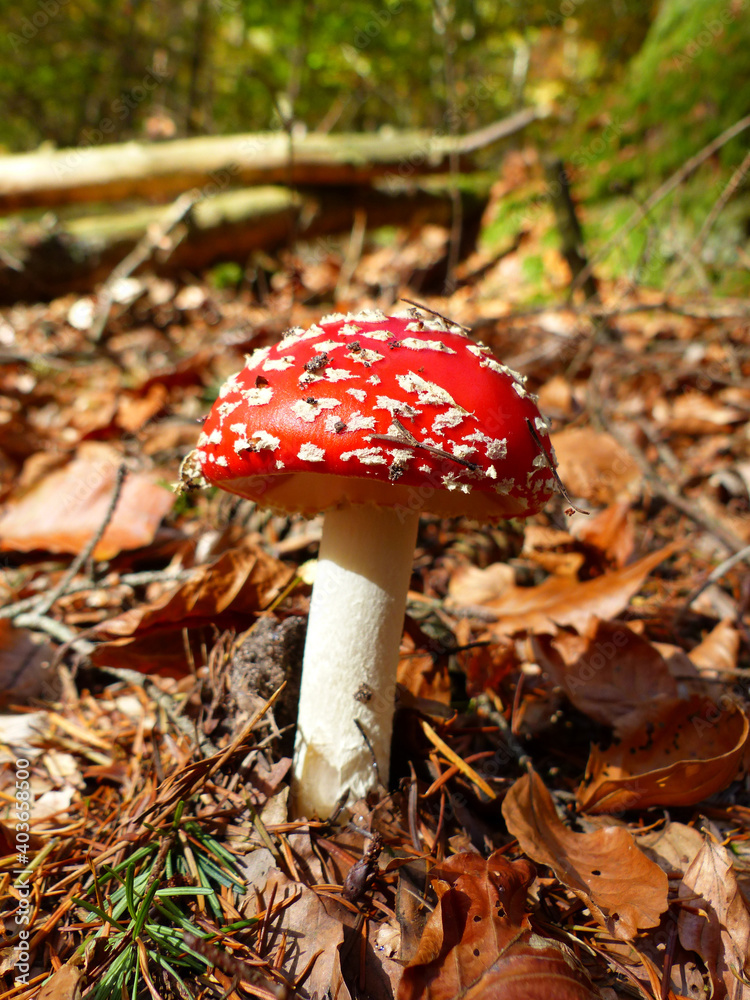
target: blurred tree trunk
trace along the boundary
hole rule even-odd
[[[467,135],[455,137],[417,132],[387,134],[309,134],[294,139],[293,157],[290,162],[288,135],[279,132],[112,145],[97,145],[104,137],[90,129],[91,146],[0,158],[0,212],[87,202],[144,198],[164,203],[197,186],[203,195],[242,185],[282,183],[312,185],[368,184],[383,176],[396,185],[422,174],[445,172],[452,154],[462,170],[470,166],[475,152],[521,130],[537,118],[535,110],[528,109]]]
[[[209,0],[199,0],[193,33],[188,95],[185,122],[186,135],[191,136],[205,132],[205,107],[202,100],[202,92],[201,81],[205,71],[206,59],[210,36],[210,7]]]
[[[396,194],[359,187],[312,189],[297,193],[281,186],[243,189],[201,199],[188,218],[169,235],[169,248],[160,248],[144,267],[151,272],[166,275],[204,268],[222,260],[244,261],[255,249],[273,250],[290,242],[292,237],[308,240],[350,229],[358,214],[372,228],[388,225],[450,224],[452,201],[448,192],[434,193],[421,190]],[[0,269],[0,303],[47,299],[73,291],[88,291],[109,276],[111,271],[135,246],[153,224],[160,222],[167,209],[151,207],[107,216],[92,216],[70,221],[50,232],[42,232],[37,224],[27,226],[17,236],[11,251],[16,260],[15,268],[9,255]],[[464,196],[464,216],[476,227],[489,199],[489,184],[483,192]]]

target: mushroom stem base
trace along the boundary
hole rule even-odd
[[[326,513],[313,590],[304,656],[292,781],[292,810],[295,815],[328,817],[345,790],[356,800],[388,778],[398,656],[418,525],[418,514],[409,510],[353,506]],[[370,748],[361,733],[366,733]]]

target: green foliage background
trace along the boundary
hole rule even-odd
[[[0,0],[0,148],[15,153],[48,144],[76,147],[128,140],[263,130],[371,131],[389,127],[468,132],[529,104],[545,112],[545,117],[510,144],[533,143],[541,155],[561,155],[568,167],[583,214],[587,247],[595,250],[665,178],[731,124],[750,112],[750,0],[338,0],[156,0]],[[729,144],[663,204],[610,257],[604,272],[644,275],[648,283],[663,284],[750,147],[750,129]],[[747,174],[710,235],[692,276],[702,286],[738,294],[748,290],[748,265],[740,249],[750,231],[750,198]],[[530,210],[538,216],[540,192],[520,190],[486,237],[503,242]],[[486,165],[496,172],[504,150],[493,149]]]
[[[436,128],[445,123],[449,101],[461,107],[480,79],[491,82],[492,98],[457,122],[463,128],[490,121],[524,100],[552,96],[574,101],[598,84],[616,77],[627,59],[637,51],[649,26],[651,5],[647,0],[558,0],[549,3],[536,0],[364,0],[272,2],[268,0],[127,0],[25,0],[20,5],[3,0],[0,90],[5,111],[0,122],[0,141],[10,150],[30,149],[45,141],[70,147],[86,141],[86,132],[111,119],[108,141],[142,137],[145,120],[157,110],[173,118],[178,134],[221,133],[277,127],[293,119],[311,129],[368,130],[383,126]],[[455,94],[446,88],[446,56],[452,62]],[[519,75],[526,59],[530,67],[522,91]]]

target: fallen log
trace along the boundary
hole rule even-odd
[[[387,225],[450,224],[453,205],[449,193],[418,189],[393,193],[364,187],[328,188],[298,191],[273,186],[230,191],[201,199],[170,235],[167,245],[139,268],[165,276],[199,270],[225,260],[244,262],[254,250],[273,250],[296,239],[313,240],[322,236],[350,230],[356,215],[364,213],[368,230]],[[46,300],[72,291],[85,293],[107,279],[114,267],[134,248],[149,227],[161,221],[169,209],[162,206],[69,220],[46,232],[37,223],[19,229],[9,253],[0,259],[0,303]],[[467,230],[478,223],[489,196],[489,182],[476,193],[462,195],[464,220]]]
[[[284,133],[274,133],[192,138],[158,143],[132,142],[115,145],[100,145],[105,136],[101,130],[89,130],[88,143],[75,148],[0,157],[0,213],[82,202],[113,202],[135,197],[163,203],[196,186],[209,195],[229,188],[264,184],[337,185],[369,184],[376,178],[390,177],[397,181],[423,174],[447,172],[452,156],[457,153],[461,169],[470,166],[472,154],[524,128],[539,116],[535,109],[525,109],[482,129],[459,137],[418,131],[363,134],[308,134],[292,140]]]

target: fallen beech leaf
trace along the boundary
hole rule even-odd
[[[614,725],[646,706],[651,714],[657,701],[677,698],[677,686],[664,659],[647,639],[634,633],[622,622],[607,622],[593,618],[584,636],[562,631],[553,636],[545,635],[533,636],[532,643],[535,660],[565,692],[570,701],[583,713],[606,725]]]
[[[328,991],[339,1000],[350,1000],[350,994],[342,978],[339,949],[344,939],[344,926],[339,918],[329,915],[319,896],[304,884],[292,881],[278,869],[272,869],[263,892],[266,903],[274,898],[278,908],[280,901],[295,897],[293,902],[281,908],[278,916],[270,921],[270,932],[267,939],[269,948],[276,950],[284,938],[294,945],[285,949],[286,957],[283,969],[289,980],[294,981],[317,955],[312,969],[296,992],[302,997],[325,997]]]
[[[584,562],[584,555],[579,551],[571,551],[570,547],[575,539],[568,532],[544,526],[531,524],[526,526],[524,534],[524,542],[521,556],[532,560],[550,572],[575,578]]]
[[[552,411],[558,411],[561,416],[570,417],[573,413],[573,391],[570,383],[561,375],[557,374],[553,376],[541,386],[538,392],[539,400],[539,405],[543,413],[552,414]]]
[[[237,614],[256,612],[265,608],[294,575],[292,569],[264,552],[248,540],[226,551],[214,563],[199,566],[187,581],[152,603],[133,608],[98,625],[94,634],[101,638],[127,637],[161,626],[169,625],[182,627],[200,622],[211,622],[220,614],[230,609]]]
[[[590,833],[576,833],[565,827],[559,818],[550,794],[537,774],[532,772],[515,782],[504,799],[502,809],[509,831],[517,838],[522,849],[535,861],[551,868],[559,880],[583,900],[597,919],[615,936],[624,940],[632,940],[639,929],[656,926],[667,907],[668,880],[666,874],[639,849],[630,833],[622,826],[608,826]]]
[[[705,393],[692,391],[681,394],[672,402],[671,415],[665,424],[669,430],[692,435],[711,434],[730,429],[730,425],[746,420],[746,411],[732,406],[724,405]]]
[[[581,542],[597,550],[618,567],[624,566],[634,551],[635,535],[631,513],[631,504],[627,501],[620,501],[605,508],[593,517],[582,516],[573,518],[570,525],[570,532]]]
[[[689,904],[691,910],[681,909],[678,920],[678,929],[680,941],[684,948],[697,952],[703,960],[708,970],[716,997],[727,997],[731,1000],[749,1000],[750,992],[747,982],[750,977],[750,913],[739,889],[729,853],[724,847],[707,839],[685,874],[679,888],[679,897]]]
[[[153,630],[142,635],[106,641],[98,643],[91,653],[91,662],[95,666],[130,669],[162,677],[183,678],[190,669],[190,663],[201,665],[205,661],[206,650],[210,649],[215,640],[215,631],[208,625],[201,627],[191,624],[190,629],[181,629],[176,626]],[[222,627],[225,623],[217,619],[217,627]]]
[[[638,836],[637,840],[638,846],[668,874],[678,873],[683,876],[703,845],[703,836],[694,828],[678,822],[668,822],[665,826]]]
[[[655,805],[692,805],[725,788],[735,777],[747,745],[750,728],[747,715],[737,710],[722,711],[708,699],[695,696],[688,701],[666,703],[645,728],[635,730],[603,752],[596,745],[592,747],[585,775],[577,794],[579,805],[583,811],[595,813],[615,812],[635,808],[642,809]]]
[[[138,393],[123,393],[118,402],[117,419],[118,425],[131,434],[139,430],[163,408],[168,396],[168,388],[162,383],[156,382],[148,385],[144,392]]]
[[[631,497],[637,493],[642,477],[642,473],[635,459],[616,439],[606,432],[598,432],[590,427],[566,429],[550,436],[558,459],[558,472],[569,493],[600,505],[609,504],[619,499]]]
[[[53,648],[38,636],[23,629],[15,629],[7,619],[0,619],[0,701],[5,701],[11,697],[16,704],[41,696],[43,692],[51,693],[57,673],[50,671],[49,666],[53,659]]]
[[[81,995],[81,982],[83,975],[83,970],[68,963],[60,967],[44,984],[37,995],[37,1000],[77,1000]]]
[[[416,955],[403,974],[397,996],[399,1000],[479,1000],[497,997],[509,1000],[592,1000],[600,996],[568,948],[531,932],[526,914],[526,891],[534,876],[533,867],[523,859],[512,863],[496,851],[487,861],[477,854],[457,854],[432,870],[433,887],[439,897],[437,906],[428,919]]]
[[[99,666],[126,667],[163,676],[180,677],[185,676],[191,657],[194,663],[203,664],[206,650],[213,644],[214,629],[244,629],[249,623],[249,617],[266,608],[294,576],[293,570],[256,547],[247,539],[241,544],[224,552],[214,563],[197,567],[188,580],[150,603],[135,607],[98,625],[92,633],[102,640],[91,653],[92,663]]]
[[[733,670],[737,665],[740,643],[740,634],[733,626],[730,620],[726,619],[718,623],[700,644],[692,649],[688,655],[693,664],[702,672],[707,671],[720,671],[724,669]]]
[[[461,656],[466,675],[467,692],[471,697],[480,694],[487,690],[498,690],[504,678],[520,666],[515,640],[507,636],[497,636],[488,645],[480,645],[468,650]]]
[[[558,626],[570,625],[583,635],[593,618],[609,619],[617,617],[641,587],[648,574],[661,562],[674,552],[678,546],[671,544],[623,569],[608,573],[589,581],[577,582],[567,577],[550,577],[537,587],[511,587],[500,597],[487,603],[498,614],[498,621],[491,626],[494,632],[508,635],[523,631],[538,633],[554,633]]]
[[[470,565],[457,568],[451,577],[446,602],[446,608],[485,604],[501,595],[505,590],[514,585],[515,575],[513,568],[505,563],[499,562],[490,565],[483,569]]]
[[[122,455],[108,445],[98,442],[84,442],[66,465],[45,475],[20,495],[8,501],[0,518],[0,550],[25,552],[40,549],[55,553],[78,554],[101,526],[109,507]],[[143,547],[151,543],[161,520],[172,508],[174,496],[169,489],[156,483],[153,477],[135,471],[127,476],[116,509],[104,534],[94,551],[95,558],[106,560],[125,550]]]

